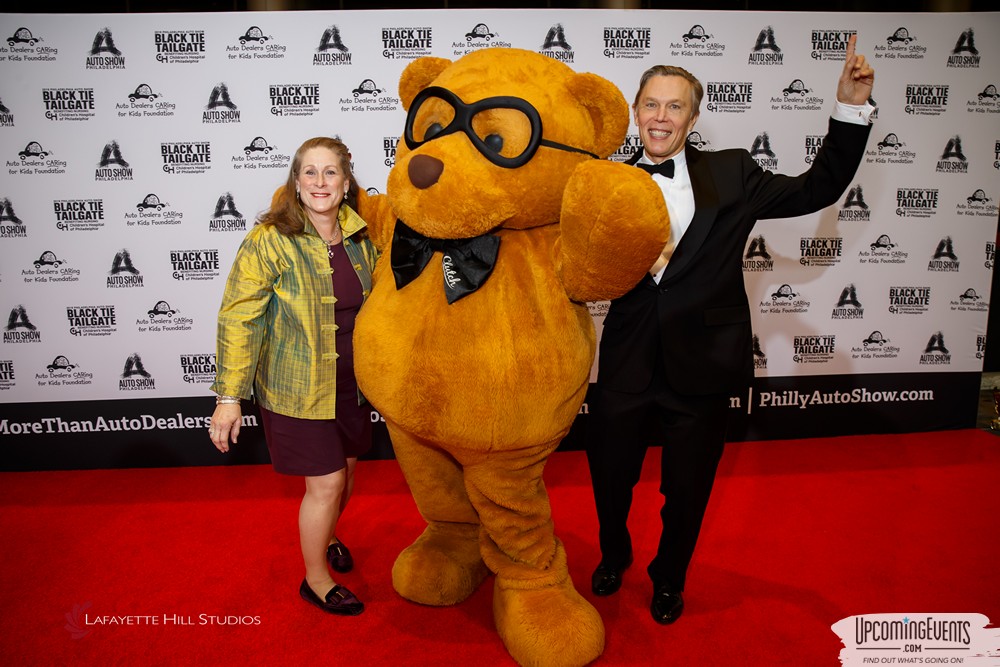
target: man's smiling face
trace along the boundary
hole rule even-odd
[[[638,101],[633,107],[635,122],[639,131],[639,135],[648,156],[654,163],[659,163],[679,153],[684,147],[686,138],[693,129],[699,116],[694,112],[692,100],[693,94],[691,84],[681,76],[653,76],[647,82],[640,94]]]

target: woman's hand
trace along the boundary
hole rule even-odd
[[[208,431],[211,440],[220,452],[225,453],[229,451],[230,442],[236,444],[241,424],[241,409],[238,403],[232,404],[218,404],[210,420]]]

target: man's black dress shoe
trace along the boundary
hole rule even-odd
[[[677,620],[681,615],[684,608],[684,604],[681,592],[673,592],[669,587],[663,586],[655,587],[650,609],[651,615],[656,622],[663,625],[671,624]]]
[[[336,585],[326,594],[325,601],[319,598],[304,579],[300,587],[300,596],[309,603],[328,613],[339,615],[358,615],[364,611],[364,604],[358,600],[356,596],[344,586]]]
[[[619,590],[622,584],[623,573],[632,563],[632,557],[630,553],[628,560],[623,567],[618,568],[607,565],[603,560],[597,567],[592,575],[592,592],[598,596],[608,596],[613,594]]]
[[[353,568],[354,562],[351,554],[347,547],[341,542],[336,542],[328,546],[327,555],[328,562],[332,569],[339,573],[345,573],[350,572]]]

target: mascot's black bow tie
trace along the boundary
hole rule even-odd
[[[674,178],[674,161],[670,159],[655,165],[649,164],[639,163],[635,165],[651,174],[660,174],[668,178]]]
[[[402,289],[421,273],[429,261],[434,251],[441,251],[445,293],[449,305],[478,289],[491,274],[497,257],[500,240],[497,236],[488,234],[466,239],[431,239],[410,228],[400,220],[396,221],[391,252],[391,264],[397,289]]]

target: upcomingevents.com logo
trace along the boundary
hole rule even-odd
[[[982,614],[931,613],[877,614],[847,617],[831,627],[845,645],[839,654],[843,666],[885,664],[955,664],[981,666],[996,665],[1000,652],[1000,628],[990,627],[989,618]]]

